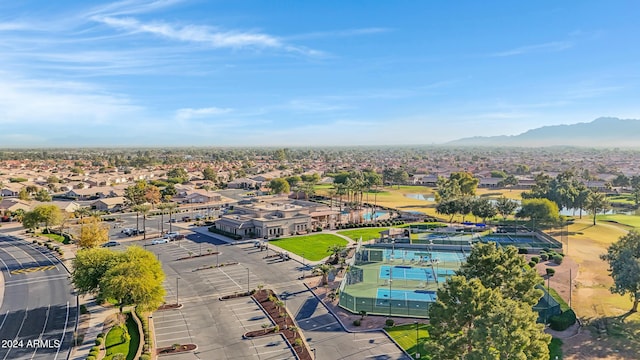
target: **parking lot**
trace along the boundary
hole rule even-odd
[[[175,304],[177,299],[184,306],[180,309],[158,311],[153,314],[156,342],[159,347],[190,343],[198,344],[196,352],[171,356],[175,360],[211,359],[293,359],[294,355],[280,334],[251,339],[243,339],[242,335],[248,331],[261,330],[263,324],[273,325],[260,308],[249,297],[220,301],[218,297],[257,288],[260,283],[273,290],[286,302],[287,307],[298,323],[311,347],[317,349],[317,359],[361,359],[368,358],[405,359],[404,354],[383,334],[378,332],[354,335],[345,333],[338,322],[301,282],[297,279],[303,271],[310,271],[299,263],[275,258],[265,259],[267,252],[254,247],[252,243],[230,245],[203,234],[193,233],[183,228],[180,233],[186,235],[185,239],[164,244],[150,245],[151,240],[126,242],[143,246],[155,253],[162,263],[165,274],[166,303]],[[226,264],[220,268],[215,264]]]

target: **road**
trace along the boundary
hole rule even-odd
[[[60,262],[48,250],[36,248],[31,244],[10,235],[2,234],[0,238],[0,272],[4,280],[2,302],[0,309],[0,360],[13,359],[37,359],[48,360],[67,359],[71,348],[77,316],[77,304],[69,280],[69,274]]]

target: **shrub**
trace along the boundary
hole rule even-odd
[[[140,360],[151,360],[151,355],[146,353],[140,356]]]
[[[549,276],[553,276],[555,273],[555,269],[551,268],[546,268],[546,274]]]
[[[97,338],[104,338],[105,337],[105,333],[99,333],[97,336]]]
[[[576,313],[571,309],[569,309],[558,315],[552,316],[549,321],[550,328],[557,331],[561,331],[565,330],[576,322]]]
[[[528,264],[530,268],[534,268],[536,265],[537,264],[533,261],[530,261]]]
[[[98,357],[99,353],[99,351],[90,351],[89,353],[89,357],[90,356]]]
[[[361,320],[359,319],[357,319],[353,321],[353,325],[356,326],[360,326],[361,324]]]
[[[539,264],[540,258],[536,256],[535,256],[531,258],[531,261],[537,264],[538,262]]]
[[[98,346],[93,346],[90,351],[92,352],[95,351],[99,352],[100,351],[100,347]]]
[[[98,346],[102,345],[104,341],[104,339],[102,338],[96,338],[95,343]]]
[[[564,258],[560,255],[554,255],[553,258],[552,257],[554,263],[559,265],[560,264],[562,263],[563,259]]]
[[[394,326],[394,322],[395,323],[393,319],[386,319],[385,324],[388,327]]]
[[[86,357],[86,360],[96,360],[96,357],[92,355],[90,355]]]
[[[528,254],[528,249],[526,248],[518,248],[518,254]]]
[[[280,329],[279,325],[275,325],[274,328],[274,332],[279,332],[280,330]]]
[[[550,256],[546,253],[542,253],[541,252],[540,257],[542,261],[547,261],[549,257]]]
[[[318,226],[316,229],[316,232],[321,232],[323,230],[322,227]]]

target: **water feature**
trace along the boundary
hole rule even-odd
[[[422,194],[418,194],[412,193],[414,194],[405,194],[404,196],[409,198],[418,200],[427,201],[435,201],[435,196],[431,195],[432,194],[426,195]]]

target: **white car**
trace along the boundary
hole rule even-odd
[[[169,242],[169,240],[165,238],[158,238],[160,239],[155,239],[151,241],[151,244],[154,245],[161,244],[165,244]]]
[[[179,232],[175,231],[177,232],[168,232],[162,237],[165,239],[172,239],[176,238],[179,234]]]

